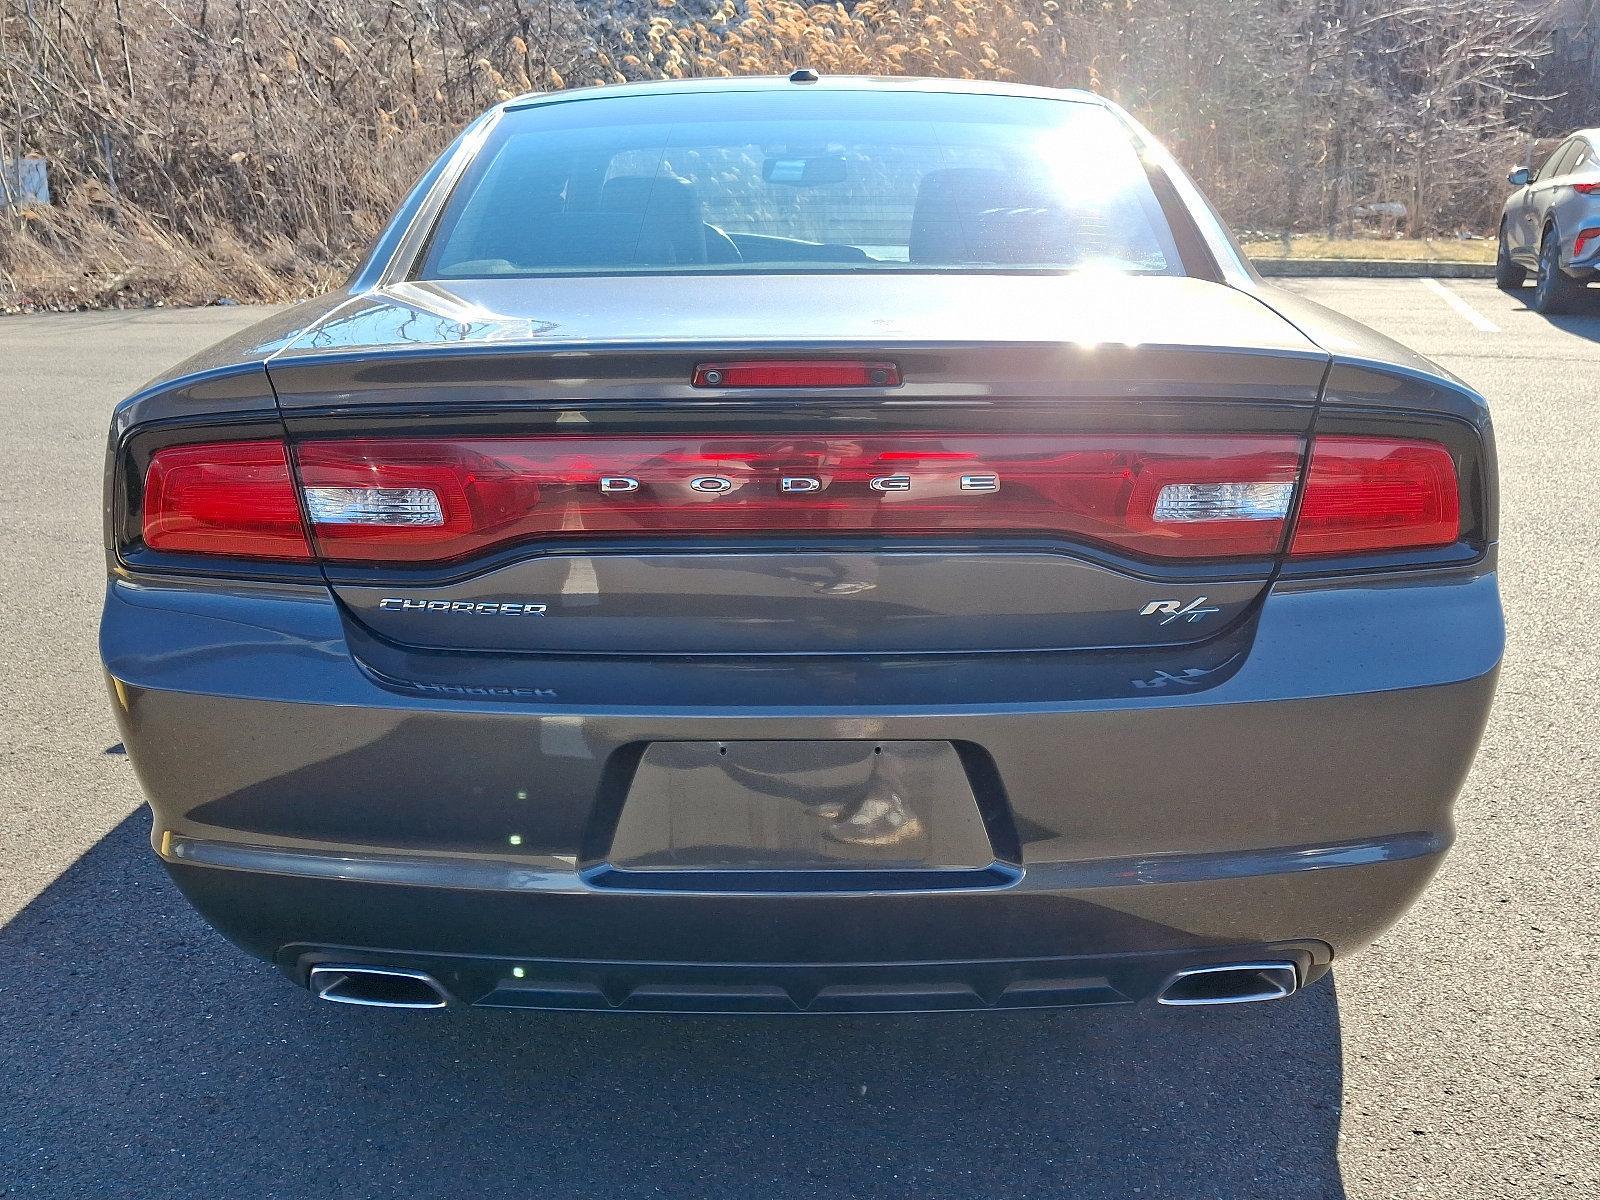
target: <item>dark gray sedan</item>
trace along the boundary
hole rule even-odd
[[[1451,844],[1451,810],[1487,718],[1502,649],[1493,439],[1484,401],[1442,369],[1326,309],[1261,284],[1189,178],[1124,112],[1089,93],[949,82],[828,79],[690,81],[523,97],[485,113],[427,173],[346,288],[275,316],[161,377],[115,411],[106,476],[108,583],[100,643],[117,715],[154,813],[153,846],[191,902],[233,940],[326,1000],[360,1005],[801,1013],[1263,1001],[1287,996],[1381,933],[1421,891]]]
[[[1509,291],[1522,289],[1531,271],[1535,282],[1530,306],[1538,312],[1554,314],[1573,310],[1584,299],[1587,284],[1600,276],[1600,129],[1578,131],[1562,143],[1536,171],[1521,167],[1508,177],[1515,189],[1504,205],[1499,231],[1496,283]]]

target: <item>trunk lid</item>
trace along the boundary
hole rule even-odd
[[[300,450],[328,439],[560,439],[567,447],[592,440],[595,478],[613,468],[606,455],[624,437],[690,445],[893,445],[895,437],[1012,438],[1064,439],[1079,449],[1136,437],[1203,440],[1245,433],[1300,452],[1327,356],[1252,296],[1191,278],[910,275],[588,278],[404,284],[353,299],[282,349],[268,364],[291,439]],[[737,515],[724,530],[702,522],[664,537],[640,530],[523,538],[446,562],[325,562],[330,582],[356,621],[400,644],[453,650],[640,655],[906,653],[1158,646],[1203,640],[1242,617],[1265,586],[1276,552],[1197,563],[1157,559],[1098,538],[1037,528],[989,529],[932,519],[903,528],[867,516],[859,526],[758,529]],[[905,381],[895,388],[712,390],[692,385],[696,366],[732,356],[745,359],[854,357],[895,362]]]
[[[1085,350],[1139,347],[1181,349],[1217,362],[1256,356],[1326,361],[1325,353],[1258,299],[1235,289],[1194,278],[1114,275],[982,275],[917,273],[592,277],[407,282],[355,297],[311,326],[273,355],[272,365],[290,386],[279,390],[287,409],[320,405],[330,398],[314,385],[339,377],[338,363],[356,355],[355,373],[370,356],[454,348],[479,351],[540,347],[580,352],[619,348],[914,345],[971,347],[1070,346]],[[301,373],[320,360],[325,370],[310,377]],[[1173,382],[1204,383],[1203,373]],[[687,375],[671,381],[688,387]]]

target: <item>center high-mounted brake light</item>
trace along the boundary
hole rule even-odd
[[[457,561],[505,546],[594,539],[709,539],[757,536],[1014,536],[1099,544],[1153,560],[1186,561],[1269,557],[1282,548],[1301,463],[1302,440],[1291,434],[903,434],[881,435],[556,435],[438,439],[359,438],[305,441],[294,448],[299,495],[280,442],[237,442],[171,447],[154,454],[147,474],[142,526],[150,550],[264,559],[301,560],[378,564],[425,564]],[[1290,552],[1299,557],[1449,545],[1460,536],[1459,488],[1454,461],[1444,445],[1419,440],[1331,436],[1316,441]]]
[[[896,387],[902,382],[898,365],[888,362],[822,359],[781,361],[765,360],[702,364],[695,369],[692,382],[695,387],[710,388],[811,388]]]

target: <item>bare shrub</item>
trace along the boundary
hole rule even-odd
[[[6,157],[46,156],[59,206],[0,215],[0,304],[138,303],[157,295],[186,301],[209,294],[264,301],[323,287],[357,259],[414,179],[469,118],[491,103],[524,92],[555,86],[594,50],[572,0],[499,0],[486,11],[440,0],[7,0],[0,26],[0,139]]]

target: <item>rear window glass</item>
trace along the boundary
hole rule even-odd
[[[456,188],[434,232],[420,274],[425,278],[692,272],[1083,270],[1179,274],[1182,268],[1161,208],[1124,125],[1097,104],[1040,98],[904,92],[823,92],[794,91],[667,94],[566,101],[507,113]]]

